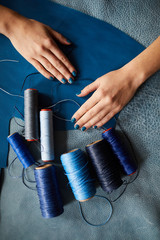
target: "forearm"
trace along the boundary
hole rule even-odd
[[[132,76],[137,86],[137,88],[143,83],[152,75],[159,70],[160,70],[160,37],[158,37],[152,44],[136,57],[122,68],[127,69],[130,73],[134,76]]]
[[[16,26],[21,18],[25,18],[16,12],[12,10],[1,5],[0,6],[0,33],[1,33],[7,37],[9,38],[13,31],[12,29]]]

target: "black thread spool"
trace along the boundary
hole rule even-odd
[[[38,90],[30,88],[31,89],[26,89],[24,92],[24,111],[25,129],[25,139],[28,141],[37,141],[39,137],[39,133],[38,118]]]
[[[88,154],[96,173],[99,183],[103,190],[109,193],[118,188],[124,183],[121,179],[120,174],[119,163],[118,165],[117,160],[115,157],[109,144],[104,140],[99,140],[89,144],[86,146],[86,150]]]

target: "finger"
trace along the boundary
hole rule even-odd
[[[45,57],[41,56],[38,58],[38,60],[42,65],[48,72],[56,77],[61,83],[65,84],[67,81],[63,75],[48,61]]]
[[[40,62],[35,59],[31,59],[29,62],[41,73],[44,77],[49,79],[52,80],[54,79],[54,75],[47,71]]]
[[[72,117],[72,122],[74,118],[77,122],[88,110],[90,110],[94,105],[98,104],[96,103],[100,101],[98,100],[100,100],[98,95],[97,92],[97,91],[84,103]]]
[[[66,78],[69,83],[72,83],[73,81],[73,76],[65,65],[58,59],[57,58],[50,50],[46,50],[44,53],[44,57],[53,65],[51,66],[54,66],[57,70],[58,71]]]
[[[54,31],[56,30],[50,29],[52,34],[56,40],[57,39],[60,43],[64,44],[69,45],[71,44],[71,41],[63,36],[63,35],[58,32]]]
[[[47,49],[51,49],[50,50],[62,63],[63,61],[63,63],[69,71],[73,76],[76,76],[76,70],[69,60],[68,59],[64,54],[59,48],[55,42]]]
[[[98,121],[99,121],[108,113],[109,109],[109,107],[107,110],[105,106],[104,108],[104,105],[102,101],[101,101],[94,106],[88,111],[76,122],[75,127],[76,128],[77,128],[76,125],[78,125],[80,129],[81,127],[83,131],[86,130],[92,126],[93,126],[93,124],[97,122]]]
[[[93,124],[93,127],[96,128],[102,127],[105,123],[106,123],[118,113],[121,109],[120,107],[116,107],[115,109],[110,112],[104,117]]]
[[[79,97],[81,97],[85,96],[94,91],[98,88],[98,82],[96,79],[94,82],[88,85],[83,89],[81,91],[79,94],[75,94]]]

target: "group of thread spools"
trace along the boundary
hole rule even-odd
[[[38,91],[35,89],[28,89],[24,91],[24,109],[25,131],[25,139],[17,132],[12,134],[7,138],[15,153],[25,169],[35,165],[34,170],[37,191],[39,197],[41,213],[44,218],[50,218],[58,216],[63,213],[63,201],[62,201],[59,187],[56,175],[56,168],[54,164],[54,138],[53,115],[52,110],[48,108],[40,110],[40,114],[39,116],[38,103]],[[86,201],[92,198],[96,192],[95,180],[97,179],[100,185],[105,192],[110,193],[118,188],[123,184],[122,177],[124,175],[132,175],[137,169],[137,165],[132,156],[122,142],[117,132],[114,128],[111,128],[102,132],[102,139],[91,143],[86,146],[86,153],[78,148],[62,154],[60,157],[65,173],[67,177],[76,200],[80,202]],[[41,159],[44,163],[40,165],[37,165],[25,142],[26,141],[38,141],[40,135],[41,154]],[[39,133],[39,124],[40,126],[40,134]]]

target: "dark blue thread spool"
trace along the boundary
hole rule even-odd
[[[52,218],[58,216],[62,214],[64,210],[63,209],[63,205],[60,193],[57,179],[56,175],[56,171],[55,166],[54,166],[50,164],[45,164],[47,165],[40,166],[36,168],[35,168],[34,172],[36,181],[36,185],[40,203],[40,207],[42,215],[45,218]]]
[[[7,137],[7,139],[10,144],[17,155],[18,158],[22,164],[24,168],[28,168],[29,167],[35,163],[34,159],[27,147],[21,135],[20,136],[18,132],[16,132],[12,134]]]
[[[119,135],[114,128],[109,128],[109,129],[105,131],[102,133],[102,137],[109,143],[115,155],[118,159],[123,169],[123,172],[128,175],[131,175],[135,173],[137,169],[137,165],[134,160],[130,153],[128,151],[126,147],[122,142]]]
[[[109,193],[118,188],[123,184],[123,181],[121,180],[119,166],[117,162],[110,146],[105,140],[98,140],[86,146],[86,150],[88,154],[93,166],[97,176],[99,183],[103,190]]]

